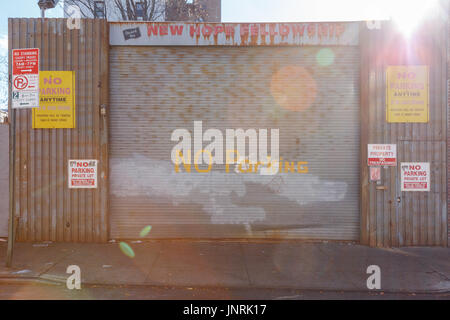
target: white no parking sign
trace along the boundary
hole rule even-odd
[[[406,163],[401,163],[401,191],[430,191],[430,163],[415,163],[410,162]]]

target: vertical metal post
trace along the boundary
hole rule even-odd
[[[15,176],[14,178],[15,170],[15,160],[16,138],[15,130],[16,126],[16,110],[11,107],[10,111],[12,113],[11,117],[10,132],[9,138],[10,142],[9,153],[10,157],[9,158],[9,213],[8,239],[7,250],[6,266],[11,268],[13,254],[13,250],[15,239],[15,228],[14,205],[14,184]]]
[[[45,9],[43,8],[41,8],[41,18],[45,18]]]

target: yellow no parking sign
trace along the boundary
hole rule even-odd
[[[75,128],[76,121],[75,112],[75,71],[40,71],[39,75],[40,83],[39,108],[34,108],[32,111],[32,127],[36,129],[39,128]]]
[[[387,88],[386,96],[387,108],[386,113],[388,123],[427,123],[429,120],[429,71],[428,66],[388,66],[386,72]]]

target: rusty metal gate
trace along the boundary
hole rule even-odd
[[[7,237],[8,233],[8,224],[9,202],[9,136],[9,125],[7,124],[0,123],[0,237]]]
[[[359,116],[359,48],[355,46],[325,47],[315,46],[293,47],[164,47],[112,46],[110,53],[110,192],[111,238],[136,238],[143,226],[152,225],[152,237],[167,238],[290,238],[359,240]],[[178,174],[171,159],[171,153],[177,142],[171,141],[173,130],[185,128],[194,137],[194,121],[201,121],[202,130],[217,129],[225,135],[226,129],[268,129],[279,128],[279,153],[283,166],[280,173],[272,176],[253,173],[241,173],[234,165],[227,173],[225,165],[214,165],[210,172],[200,173],[193,167],[190,173],[182,165]]]

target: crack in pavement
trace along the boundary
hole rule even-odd
[[[40,278],[45,274],[49,272],[50,270],[56,266],[62,261],[66,258],[74,254],[75,252],[75,250],[71,250],[73,251],[66,254],[61,256],[63,257],[59,258],[61,259],[56,259],[57,261],[58,262],[54,263],[51,265],[46,269],[40,273],[39,273],[37,277]],[[41,278],[44,279],[46,278]]]

